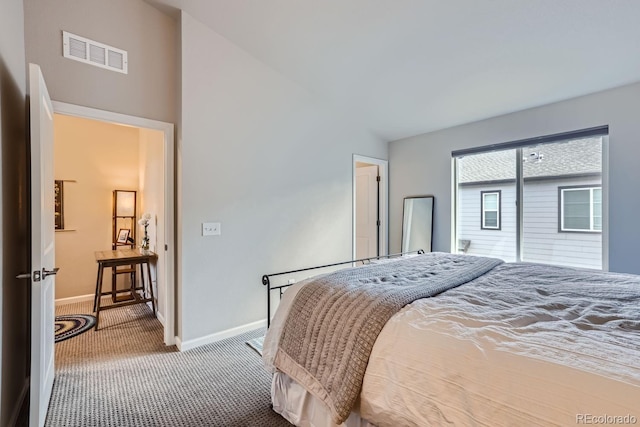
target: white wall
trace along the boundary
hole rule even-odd
[[[151,272],[155,295],[158,301],[158,318],[164,318],[164,304],[159,303],[165,300],[165,293],[164,284],[158,281],[158,271],[164,271],[165,266],[164,235],[165,225],[164,206],[164,136],[162,132],[149,129],[139,128],[139,188],[140,212],[139,217],[144,213],[152,214],[152,220],[148,228],[150,240],[150,249],[158,255],[156,263],[151,265]],[[143,227],[138,226],[137,239],[138,247],[144,232]]]
[[[254,58],[189,15],[183,12],[181,20],[182,115],[178,149],[179,231],[182,264],[179,275],[181,329],[179,333],[183,342],[266,318],[265,290],[260,281],[261,275],[298,267],[350,259],[352,252],[352,153],[387,159],[387,143],[353,127],[348,119],[334,115],[319,98]],[[201,237],[201,224],[204,220],[222,222],[221,237]]]
[[[112,249],[112,190],[138,190],[139,180],[139,129],[92,120],[56,114],[54,121],[54,179],[75,180],[64,184],[65,198],[64,202],[65,228],[75,231],[56,231],[56,265],[61,268],[56,278],[56,299],[94,294],[97,267],[94,251]],[[105,273],[104,290],[110,289],[111,275]],[[121,223],[122,228],[129,227]]]
[[[609,125],[609,266],[611,271],[640,273],[640,265],[637,261],[636,250],[637,243],[640,239],[640,229],[637,225],[637,214],[640,210],[640,198],[628,196],[636,193],[635,186],[640,180],[640,169],[637,165],[637,160],[640,156],[640,123],[637,113],[640,109],[640,84],[634,84],[602,92],[544,106],[392,142],[389,147],[390,165],[390,234],[392,251],[400,248],[402,212],[402,197],[413,194],[434,194],[436,198],[434,222],[434,250],[449,251],[451,242],[451,151],[455,150],[523,139],[604,125]]]
[[[106,1],[66,0],[24,0],[27,61],[36,63],[41,66],[52,99],[58,101],[173,123],[177,121],[177,82],[176,21],[142,0],[110,0]],[[77,34],[128,51],[128,74],[118,73],[64,58],[62,54],[62,30]]]

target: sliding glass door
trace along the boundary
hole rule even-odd
[[[533,144],[525,144],[507,149],[495,149],[454,156],[456,173],[455,191],[456,199],[455,219],[457,251],[461,253],[498,257],[507,261],[522,261],[602,269],[603,195],[603,134],[585,137]]]
[[[517,261],[516,176],[516,150],[502,150],[457,157],[457,218],[456,222],[459,252],[495,257],[510,261]]]
[[[523,196],[523,239],[522,260],[534,262],[602,269],[602,138],[587,138],[578,140],[532,146],[523,148],[523,171],[524,175]]]

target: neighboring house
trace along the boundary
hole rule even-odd
[[[602,268],[602,147],[600,138],[588,138],[580,140],[542,145],[523,149],[523,232],[522,257],[525,261],[593,268]],[[515,261],[516,237],[516,150],[507,150],[466,156],[458,160],[458,240],[468,241],[459,246],[462,251],[468,243],[466,253],[499,257],[507,261]]]

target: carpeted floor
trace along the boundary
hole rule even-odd
[[[263,335],[263,330],[252,331],[239,336],[181,353],[174,347],[165,347],[162,341],[162,327],[144,304],[101,312],[100,331],[91,330],[78,336],[56,344],[56,372],[53,393],[46,422],[46,426],[116,426],[120,427],[157,426],[266,426],[290,426],[288,422],[270,409],[270,375],[263,369],[261,359],[244,341]],[[57,306],[56,314],[85,314],[91,312],[91,302]]]

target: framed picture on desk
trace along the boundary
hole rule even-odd
[[[119,229],[119,230],[116,243],[119,244],[127,244],[128,242],[128,238],[130,233],[130,229]]]

